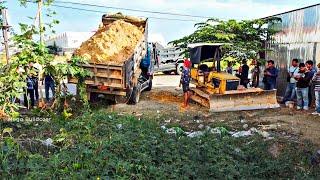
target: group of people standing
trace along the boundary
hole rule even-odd
[[[304,63],[299,63],[299,59],[293,59],[291,65],[291,66],[288,70],[287,80],[288,84],[287,85],[285,94],[282,103],[284,104],[290,101],[297,101],[297,110],[309,110],[311,106],[312,102],[314,96],[316,100],[316,111],[312,114],[316,115],[320,115],[320,74],[314,66],[314,61],[309,60]],[[275,66],[274,60],[269,60],[265,69],[263,73],[264,76],[262,80],[264,84],[264,89],[269,90],[276,89],[276,85],[279,71]],[[240,78],[240,85],[243,85],[246,89],[250,80],[248,79],[249,67],[246,61],[243,61],[241,67],[239,68],[237,76]],[[253,63],[254,67],[251,72],[252,72],[252,87],[258,87],[259,85],[260,64],[258,64],[254,59]],[[232,70],[231,64],[228,64],[227,72],[231,74]],[[320,64],[317,64],[318,68],[320,69]]]
[[[46,101],[49,102],[49,90],[51,90],[53,98],[55,94],[55,85],[54,78],[49,74],[43,74],[43,76],[39,76],[40,72],[40,67],[32,62],[30,62],[29,65],[24,68],[24,70],[27,74],[26,81],[26,89],[24,95],[24,106],[27,107],[31,107],[35,106],[35,102],[39,102],[39,78],[42,83],[42,85],[44,80],[45,89],[45,93]],[[29,100],[28,102],[28,98],[29,96]],[[29,102],[30,104],[27,103]]]
[[[269,60],[265,69],[263,75],[264,73],[263,81],[265,90],[270,90],[275,89],[276,85],[276,80],[278,76],[278,70],[275,66],[275,64],[273,60]],[[249,83],[250,85],[249,72],[250,68],[249,67],[246,60],[243,60],[241,65],[237,72],[236,76],[240,78],[240,85],[244,86],[246,89],[248,86]],[[261,68],[260,69],[261,63],[256,60],[253,60],[251,64],[252,65],[254,66],[252,70],[251,71],[252,74],[251,79],[252,77],[251,86],[254,87],[259,87]],[[232,74],[232,64],[228,62],[228,66],[226,70],[229,74]]]
[[[309,60],[304,63],[299,63],[299,59],[293,59],[290,68],[288,69],[287,82],[288,82],[284,98],[282,103],[285,103],[289,101],[297,101],[297,109],[309,110],[311,106],[313,98],[313,93],[316,99],[316,111],[312,114],[316,115],[320,115],[320,74],[314,66],[313,61]],[[318,68],[320,68],[320,64],[317,64]]]

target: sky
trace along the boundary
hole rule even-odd
[[[197,16],[201,16],[217,18],[225,20],[230,19],[236,19],[236,20],[260,18],[291,10],[319,3],[319,0],[59,0],[63,1],[92,4],[97,5],[136,9],[142,10],[168,12],[172,13],[189,14]],[[70,6],[78,8],[88,9],[110,13],[121,12],[128,15],[149,17],[149,41],[157,41],[164,45],[169,42],[190,34],[195,30],[194,24],[198,22],[204,22],[206,18],[201,18],[178,16],[173,16],[141,12],[137,12],[103,8],[64,4],[57,3],[55,5]],[[98,26],[101,21],[101,17],[104,13],[88,12],[58,7],[49,7],[58,14],[54,17],[61,22],[54,28],[57,34],[67,31],[75,31],[80,32],[93,31],[97,30]],[[26,7],[19,6],[18,0],[7,0],[7,4],[9,16],[9,23],[17,32],[19,28],[18,24],[22,22],[25,23],[32,22],[27,16],[35,17],[36,11],[36,5],[30,4]],[[184,21],[173,20],[155,19],[151,17],[164,18],[179,19]]]

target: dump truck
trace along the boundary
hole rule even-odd
[[[177,47],[164,47],[157,43],[149,43],[149,47],[153,48],[152,49],[152,56],[154,64],[154,72],[161,72],[165,74],[170,74],[174,73],[179,75],[182,73],[183,67],[184,56],[183,55],[184,49]]]
[[[92,36],[88,41],[83,43],[78,50],[75,51],[74,55],[85,58],[89,60],[89,64],[79,64],[84,68],[92,73],[93,77],[88,77],[83,81],[86,85],[87,95],[89,100],[94,101],[101,93],[108,99],[113,100],[117,103],[130,103],[134,104],[139,102],[140,97],[140,93],[145,90],[151,90],[152,87],[153,71],[150,60],[150,51],[148,51],[147,44],[148,24],[146,19],[137,18],[123,15],[119,13],[111,15],[106,14],[102,16],[102,22],[101,26],[95,35]],[[69,83],[78,83],[78,79],[73,78],[69,78]]]
[[[200,104],[208,108],[212,112],[236,111],[247,110],[277,108],[281,106],[277,103],[276,90],[269,90],[267,91],[260,88],[240,88],[240,79],[237,77],[221,71],[220,61],[222,56],[221,49],[222,43],[198,43],[196,44],[191,44],[188,46],[190,54],[190,59],[192,63],[191,74],[191,83],[195,84],[196,88],[190,88],[193,92],[191,99]]]

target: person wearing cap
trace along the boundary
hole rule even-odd
[[[264,72],[264,77],[263,81],[265,85],[265,90],[272,90],[276,88],[276,80],[278,76],[278,69],[276,69],[274,65],[274,61],[273,60],[269,60],[268,62],[267,60],[267,67]]]
[[[309,85],[312,78],[312,73],[309,72],[304,63],[300,63],[299,66],[299,74],[294,76],[294,77],[297,81],[296,87],[297,99],[297,109],[299,110],[303,108],[305,110],[309,110],[309,99],[308,95]]]
[[[184,62],[183,70],[181,76],[179,87],[183,86],[182,87],[184,95],[184,102],[183,106],[184,108],[188,107],[188,102],[191,95],[189,86],[191,78],[190,70],[191,66],[191,62],[190,61],[186,59]]]

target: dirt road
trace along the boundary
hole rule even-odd
[[[183,98],[183,94],[181,89],[177,88],[179,81],[179,76],[169,76],[161,75],[154,78],[154,87],[152,91],[142,93],[141,101],[137,105],[133,106],[124,104],[116,104],[112,109],[117,112],[133,114],[142,118],[146,116],[149,117],[154,117],[155,120],[168,124],[177,124],[183,127],[196,130],[199,126],[199,124],[215,126],[222,123],[226,124],[232,128],[237,129],[242,128],[242,124],[247,124],[250,126],[276,133],[280,133],[284,136],[289,136],[299,137],[304,140],[304,139],[309,140],[320,146],[320,117],[311,115],[311,109],[308,113],[284,107],[278,109],[264,110],[216,113],[211,113],[205,108],[193,103],[192,102],[189,109],[182,109],[181,105]]]

